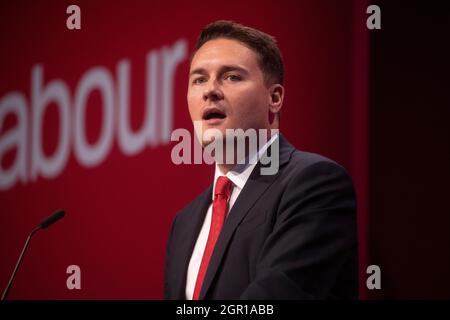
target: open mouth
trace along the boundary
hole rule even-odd
[[[224,112],[217,108],[211,108],[204,111],[202,119],[205,120],[220,119],[224,119],[226,116]]]

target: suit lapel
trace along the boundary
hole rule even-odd
[[[260,175],[261,164],[259,162],[253,170],[248,180],[229,213],[215,247],[209,264],[200,295],[200,299],[204,299],[205,295],[209,289],[219,267],[227,247],[237,227],[258,199],[262,196],[265,191],[276,179],[279,175],[279,173],[272,175]],[[280,154],[279,163],[279,171],[288,162],[291,155],[295,148],[286,141],[280,134],[279,149]]]

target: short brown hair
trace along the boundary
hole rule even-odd
[[[207,25],[202,31],[196,43],[196,51],[208,41],[219,38],[225,38],[239,41],[257,53],[260,67],[264,75],[266,84],[272,84],[276,83],[283,84],[284,76],[284,67],[280,51],[276,43],[275,38],[265,33],[253,28],[242,25],[232,21],[220,20]]]

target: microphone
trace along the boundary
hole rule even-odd
[[[41,221],[40,226],[39,224],[38,228],[43,229],[45,229],[51,225],[65,216],[65,211],[63,210],[58,210],[53,214]]]
[[[41,221],[41,223],[30,232],[18,260],[11,276],[9,280],[8,284],[4,290],[2,295],[1,300],[6,300],[7,297],[18,270],[21,264],[22,260],[31,239],[36,232],[42,229],[46,229],[47,228],[65,216],[65,210],[59,210],[54,213],[48,217]]]

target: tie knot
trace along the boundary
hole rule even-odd
[[[224,195],[228,198],[230,197],[232,189],[232,182],[225,176],[220,176],[217,180],[216,182],[214,195],[216,196],[219,195]]]

